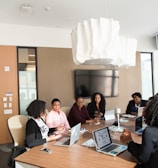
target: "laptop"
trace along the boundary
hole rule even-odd
[[[80,133],[81,123],[78,124],[71,128],[70,136],[65,136],[59,139],[54,145],[59,146],[65,146],[69,147],[70,146],[76,142],[77,142],[80,136]]]
[[[141,116],[137,117],[136,116],[135,123],[135,133],[139,135],[142,135],[143,129],[144,131],[143,122],[143,117]]]
[[[115,156],[126,150],[127,150],[127,146],[115,143],[112,143],[111,137],[110,134],[109,129],[108,127],[104,127],[93,131],[92,133],[93,137],[96,147],[96,151],[99,152],[106,154],[108,154],[114,156]]]

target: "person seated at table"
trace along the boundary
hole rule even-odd
[[[142,136],[142,140],[141,144],[135,143],[132,138],[130,131],[128,129],[124,129],[123,133],[121,134],[120,139],[121,143],[129,145],[128,146],[128,151],[137,159],[139,163],[136,167],[139,168],[157,168],[158,154],[158,95],[155,95],[149,100],[145,108],[144,107],[143,115],[147,126],[144,130]]]
[[[70,124],[71,128],[72,127],[79,123],[83,124],[84,123],[92,123],[96,121],[91,119],[90,118],[90,117],[87,110],[88,109],[84,106],[84,102],[82,97],[80,96],[79,95],[76,99],[76,101],[71,108],[68,116],[68,120]]]
[[[60,133],[64,133],[66,131],[70,129],[70,126],[65,113],[64,112],[60,110],[60,100],[56,98],[54,98],[51,103],[52,105],[52,110],[49,112],[48,113],[46,117],[46,123],[49,128],[58,128],[58,131],[56,131],[56,134]]]
[[[91,102],[88,104],[87,109],[89,114],[91,118],[100,117],[98,118],[104,119],[105,110],[106,102],[104,96],[100,93],[97,92],[93,94],[91,98]]]
[[[25,142],[27,147],[32,147],[40,145],[50,141],[55,140],[61,137],[60,133],[58,136],[52,135],[48,136],[49,129],[47,125],[45,123],[43,119],[43,117],[44,119],[47,112],[46,105],[46,103],[44,101],[40,100],[33,100],[29,105],[26,110],[29,116],[31,116],[31,118],[27,121],[26,126],[26,135]],[[54,132],[56,129],[57,128],[54,128]]]
[[[147,100],[143,100],[142,97],[141,93],[137,92],[134,93],[130,96],[134,99],[132,100],[130,100],[127,106],[126,110],[126,114],[130,114],[137,115],[138,113],[138,108],[141,107],[145,107],[145,106],[148,101]]]

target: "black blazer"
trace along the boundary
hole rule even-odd
[[[127,106],[126,110],[126,114],[131,114],[131,112],[138,112],[138,108],[135,107],[135,103],[134,100],[130,100]],[[140,107],[143,107],[147,105],[145,104],[149,101],[145,100],[141,100]]]
[[[101,109],[97,109],[96,104],[92,102],[88,104],[87,109],[89,114],[91,118],[95,118],[94,113],[96,112],[94,111],[98,111],[102,113],[103,113],[103,117],[105,113],[105,105],[98,107]]]
[[[40,145],[46,143],[46,139],[42,139],[42,135],[40,129],[37,124],[33,119],[29,119],[26,125],[26,137],[25,142],[27,147],[32,147]]]

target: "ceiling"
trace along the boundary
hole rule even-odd
[[[120,22],[120,34],[126,35],[137,36],[137,35],[144,36],[151,36],[158,31],[158,0],[0,0],[0,24],[10,24],[25,25],[45,27],[53,28],[51,27],[66,29],[71,29],[76,26],[78,22],[82,22],[83,20],[87,20],[91,18],[98,18],[102,17],[111,18]],[[21,5],[25,5],[22,11],[21,9]]]

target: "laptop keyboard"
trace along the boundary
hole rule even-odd
[[[119,145],[113,144],[108,147],[104,149],[101,150],[107,152],[114,150],[112,149],[117,149],[115,148],[119,147]]]
[[[60,140],[56,142],[56,144],[60,145],[64,144],[62,145],[69,145],[70,143],[70,138],[68,137],[61,137],[63,138],[59,139]]]
[[[70,143],[70,139],[66,140],[63,144],[65,145],[69,145]]]

